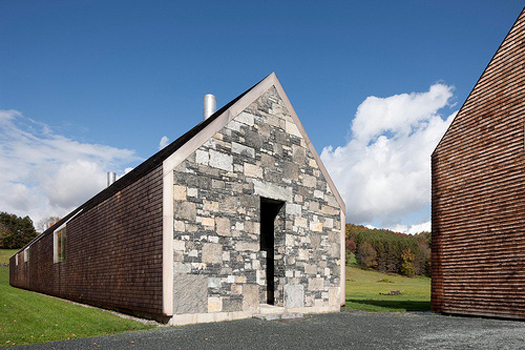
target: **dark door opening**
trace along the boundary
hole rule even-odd
[[[260,244],[260,249],[267,252],[266,263],[266,276],[267,298],[267,304],[274,305],[275,301],[274,297],[275,287],[275,221],[279,212],[283,206],[285,202],[268,199],[261,197],[261,201]]]

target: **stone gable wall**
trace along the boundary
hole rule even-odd
[[[275,305],[292,307],[339,306],[340,280],[340,209],[336,200],[292,118],[273,86],[183,162],[174,171],[174,314],[217,312],[256,311],[259,304],[266,302],[265,277],[266,252],[260,250],[260,197],[284,201],[285,205],[278,216],[280,224],[275,228],[275,286]]]

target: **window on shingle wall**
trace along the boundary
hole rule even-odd
[[[29,262],[30,255],[29,252],[29,247],[25,249],[23,253],[24,255],[24,262],[27,262],[25,263]]]
[[[15,254],[15,265],[18,266],[18,254],[19,253]]]
[[[54,232],[54,262],[56,263],[60,262],[65,261],[66,255],[66,227],[64,227]]]

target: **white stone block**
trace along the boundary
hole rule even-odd
[[[199,164],[206,165],[206,167],[209,163],[210,154],[206,151],[201,150],[197,150],[196,153],[196,162]]]
[[[232,155],[212,150],[210,150],[209,166],[232,172],[233,168],[233,159]]]
[[[253,126],[254,124],[254,116],[245,112],[241,112],[235,119],[235,121],[246,124],[246,125]]]

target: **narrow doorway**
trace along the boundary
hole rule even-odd
[[[274,296],[275,288],[275,222],[278,214],[284,204],[284,202],[261,197],[261,204],[260,241],[260,249],[267,252],[266,259],[266,280],[267,300],[267,304],[275,305],[275,300]]]

